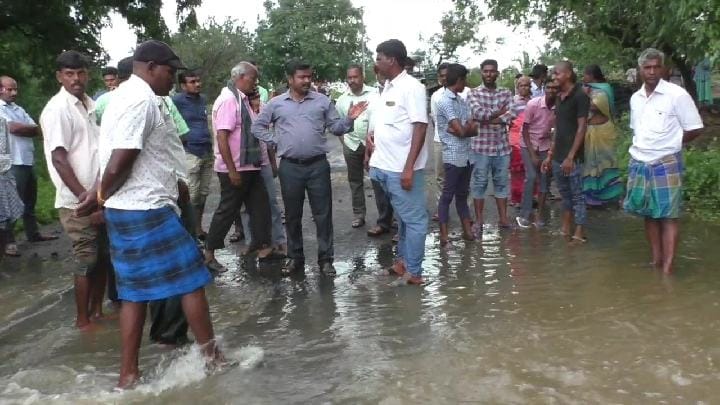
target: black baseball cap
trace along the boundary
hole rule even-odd
[[[187,69],[169,45],[161,41],[155,40],[148,40],[138,45],[134,53],[133,58],[135,61],[144,62],[154,62],[160,65],[167,65],[179,69]]]

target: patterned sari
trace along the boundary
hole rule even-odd
[[[598,125],[588,125],[584,145],[583,188],[587,205],[598,206],[619,200],[623,194],[623,185],[620,181],[620,173],[618,167],[616,152],[616,144],[618,133],[614,123],[612,103],[614,99],[610,86],[605,83],[591,83],[592,90],[590,95],[592,103],[598,111],[593,113],[603,115],[609,119],[606,123]]]

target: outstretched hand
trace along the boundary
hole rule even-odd
[[[357,119],[362,113],[366,111],[368,104],[366,101],[364,101],[357,104],[351,105],[348,112],[348,118],[349,118],[353,120]]]

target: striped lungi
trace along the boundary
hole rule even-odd
[[[170,206],[158,209],[139,211],[106,208],[105,213],[112,260],[115,270],[118,295],[121,300],[139,302],[162,299],[185,294],[195,291],[211,281],[211,276],[205,265],[200,251],[195,241],[184,228],[179,217]]]
[[[23,215],[24,205],[17,192],[16,185],[14,178],[10,171],[0,173],[0,230],[9,230],[12,223]]]
[[[679,218],[682,200],[682,179],[683,165],[681,152],[647,163],[638,161],[631,158],[628,169],[627,193],[624,202],[624,209],[630,213],[655,219],[668,219]]]

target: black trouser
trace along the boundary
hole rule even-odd
[[[366,208],[364,188],[364,166],[365,146],[360,144],[357,150],[353,151],[343,144],[343,152],[347,168],[349,185],[351,190],[353,214],[355,218],[360,218],[364,219],[366,214]]]
[[[213,216],[206,241],[206,249],[215,250],[225,247],[224,239],[239,214],[241,208],[244,203],[249,215],[249,225],[253,244],[248,248],[252,250],[271,246],[271,219],[268,194],[263,180],[259,170],[240,172],[242,180],[240,186],[233,186],[227,173],[217,173],[220,183],[221,191],[220,202]]]
[[[315,221],[318,245],[318,263],[332,262],[334,254],[333,241],[332,202],[332,191],[330,177],[330,167],[326,158],[309,164],[296,164],[282,158],[279,168],[279,175],[282,196],[285,208],[285,216],[289,258],[304,261],[302,226],[303,209],[306,191],[308,196],[312,214]]]
[[[390,201],[381,184],[374,180],[371,181],[373,187],[376,205],[378,213],[377,225],[386,230],[390,230],[392,226],[394,212]]]
[[[150,301],[150,314],[152,322],[150,330],[150,338],[152,342],[167,344],[183,344],[189,341],[187,336],[188,324],[182,308],[181,297],[174,297],[163,300]],[[178,202],[181,213],[181,219],[186,230],[195,238],[195,224],[198,219],[195,216],[195,211],[191,203],[189,202]],[[110,291],[109,289],[108,295],[111,300]]]
[[[12,173],[15,179],[18,194],[24,205],[23,220],[24,229],[26,237],[29,241],[35,239],[39,236],[37,220],[35,214],[35,208],[37,197],[37,178],[34,172],[33,166],[27,165],[12,165]],[[10,232],[8,242],[12,243],[15,241],[13,232]],[[14,222],[9,229],[14,229]]]

